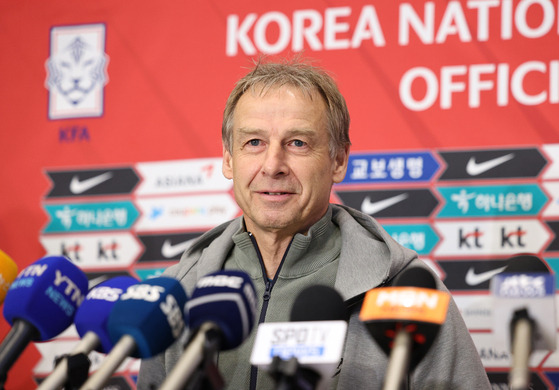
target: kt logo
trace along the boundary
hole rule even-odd
[[[523,239],[526,233],[519,225],[515,230],[508,230],[503,227],[500,230],[500,239],[499,244],[501,248],[523,248],[527,245]],[[484,233],[477,227],[470,231],[465,231],[461,227],[458,232],[459,236],[458,242],[459,248],[483,248],[482,237],[483,239]]]

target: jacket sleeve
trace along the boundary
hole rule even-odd
[[[166,375],[165,366],[165,353],[162,353],[149,359],[142,359],[137,383],[137,390],[151,390],[158,389],[165,379]]]
[[[413,372],[411,378],[410,389],[427,389],[431,390],[442,389],[492,389],[489,380],[471,336],[454,301],[451,297],[446,318],[432,346]],[[442,290],[447,290],[442,286],[438,287]]]

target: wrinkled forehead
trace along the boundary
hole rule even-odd
[[[249,93],[256,97],[260,97],[275,93],[282,93],[289,90],[291,93],[295,93],[302,97],[311,100],[309,101],[321,100],[325,103],[326,101],[323,95],[316,86],[293,82],[294,81],[276,81],[272,82],[261,82],[253,84],[246,89],[243,95]]]

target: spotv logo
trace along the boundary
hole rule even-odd
[[[47,77],[45,85],[49,91],[48,114],[50,119],[56,119],[86,117],[97,117],[103,114],[104,87],[108,81],[107,70],[108,58],[105,52],[105,24],[100,24],[53,27],[50,34],[50,55],[46,63]]]

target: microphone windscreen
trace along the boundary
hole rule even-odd
[[[399,287],[414,287],[432,289],[437,289],[435,278],[433,276],[427,269],[419,267],[411,267],[413,268],[408,268],[403,271],[396,277],[393,285]]]
[[[192,299],[187,304],[189,315],[190,329],[194,330],[199,328],[205,322],[214,322],[221,331],[222,338],[220,348],[224,350],[236,348],[247,338],[255,323],[256,317],[256,293],[252,282],[247,274],[241,271],[233,270],[227,270],[206,275],[198,281],[192,295]]]
[[[0,249],[0,302],[1,304],[4,300],[7,292],[11,284],[17,276],[18,270],[17,266],[13,260],[4,252]]]
[[[162,352],[170,346],[180,335],[185,327],[184,310],[187,299],[186,292],[178,280],[163,276],[145,280],[141,283],[130,285],[113,306],[107,323],[110,340],[114,345],[125,335],[129,335],[135,340],[136,350],[133,357],[142,358],[149,358]]]
[[[507,262],[508,264],[503,273],[550,273],[550,270],[548,266],[542,259],[535,255],[525,254],[521,254],[509,258]]]
[[[88,290],[88,281],[86,275],[66,257],[60,256],[45,256],[21,271],[8,290],[4,304],[4,316],[11,325],[17,320],[25,320],[36,328],[39,332],[39,341],[44,341],[55,337],[71,325],[77,309],[82,302]]]
[[[324,321],[347,320],[346,306],[342,297],[335,289],[324,285],[314,285],[306,288],[297,296],[292,307],[290,318],[291,321]]]
[[[393,286],[389,287],[374,288],[366,293],[359,317],[365,324],[371,335],[386,354],[390,354],[395,335],[401,330],[405,331],[412,335],[412,347],[410,363],[410,369],[414,368],[427,352],[434,341],[441,326],[445,321],[450,300],[450,294],[436,289],[436,281],[430,270],[420,267],[412,267],[403,271],[395,280]]]
[[[89,332],[93,332],[98,336],[100,343],[100,352],[109,353],[113,346],[108,333],[107,323],[111,310],[121,294],[129,287],[139,282],[131,276],[118,276],[103,282],[91,289],[78,309],[74,321],[77,332],[82,337]]]

